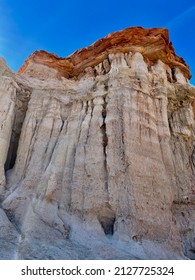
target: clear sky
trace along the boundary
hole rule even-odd
[[[99,0],[95,1],[83,0],[82,1],[76,0],[69,1],[63,0],[0,0],[0,56],[4,57],[11,68],[15,71],[22,65],[24,61],[30,54],[36,50],[44,49],[49,52],[53,52],[62,57],[67,56],[78,49],[87,46],[111,32],[123,29],[132,26],[155,27],[165,27],[169,28],[170,34],[170,38],[178,55],[183,57],[190,66],[193,77],[190,82],[195,84],[195,1],[189,0],[185,1],[181,0],[149,0],[145,1],[139,0],[111,0]]]

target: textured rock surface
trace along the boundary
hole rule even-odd
[[[169,43],[167,30],[135,28],[112,34],[65,59],[58,58],[54,55],[41,52],[33,54],[25,63],[18,74],[12,74],[1,60],[0,93],[0,164],[1,222],[0,227],[1,243],[0,258],[37,259],[170,259],[195,258],[195,133],[194,110],[195,88],[188,83],[189,69],[183,60],[175,55],[172,45]],[[11,234],[6,236],[6,228]]]

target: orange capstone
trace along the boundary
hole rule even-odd
[[[121,52],[121,53],[136,52],[140,52],[148,62],[153,63],[160,60],[166,64],[171,68],[178,67],[187,79],[191,78],[190,70],[184,59],[176,55],[172,44],[169,40],[168,30],[164,28],[155,28],[147,29],[140,27],[131,27],[117,32],[111,33],[102,39],[97,41],[88,47],[76,51],[68,57],[64,58],[59,57],[55,54],[44,51],[35,51],[25,62],[18,72],[24,75],[30,62],[47,66],[58,71],[58,77],[64,77],[69,78],[76,77],[88,67],[94,67],[108,57],[109,54]]]

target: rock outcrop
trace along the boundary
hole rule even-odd
[[[43,66],[47,66],[51,68],[46,74],[45,79],[55,75],[59,78],[61,77],[72,78],[77,76],[85,71],[87,67],[94,67],[108,58],[109,54],[125,53],[134,52],[132,53],[140,52],[150,65],[154,64],[158,60],[160,60],[166,64],[171,68],[177,67],[181,70],[186,78],[190,78],[191,76],[190,71],[184,60],[175,54],[172,44],[169,40],[168,30],[162,28],[144,29],[140,27],[136,27],[134,28],[128,28],[124,30],[109,34],[107,37],[99,40],[89,47],[79,50],[75,52],[67,58],[61,58],[54,54],[43,51],[37,51],[30,56],[25,62],[23,66],[19,69],[19,73],[39,78],[43,75],[45,67]],[[106,61],[104,67],[108,69],[109,67]],[[37,64],[41,65],[43,68],[37,68]]]
[[[189,258],[195,259],[195,117],[195,88],[189,84],[190,72],[184,60],[175,54],[166,29],[145,29],[138,27],[110,34],[87,48],[78,51],[66,58],[60,58],[55,55],[40,51],[31,55],[16,74],[12,73],[2,60],[0,64],[0,169],[1,217],[0,229],[1,243],[0,258],[31,259],[177,259]]]

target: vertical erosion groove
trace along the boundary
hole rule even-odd
[[[84,149],[84,167],[85,173],[87,176],[91,176],[88,173],[86,165],[87,165],[86,159],[87,155],[87,148],[90,132],[91,123],[93,116],[93,111],[94,107],[93,100],[89,101],[86,101],[86,109],[85,114],[86,120],[88,115],[89,115],[88,125],[86,139],[85,138]]]
[[[176,72],[176,69],[175,68],[171,68],[172,76],[172,78],[173,82],[177,82],[176,75],[175,76]]]
[[[80,114],[79,122],[78,131],[75,138],[76,138],[74,147],[73,152],[73,161],[71,169],[70,180],[70,187],[71,185],[70,191],[70,195],[69,208],[71,208],[72,194],[72,190],[73,180],[75,165],[77,151],[81,137],[81,133],[83,121],[84,121],[87,113],[88,107],[89,106],[87,102],[86,108],[83,103],[82,101],[82,106]]]
[[[108,177],[107,160],[107,151],[106,151],[108,143],[108,138],[106,128],[106,124],[107,108],[107,104],[106,97],[104,97],[104,101],[103,105],[102,112],[103,123],[101,127],[102,135],[103,152],[104,156],[104,161],[105,177],[105,188],[107,192],[108,190]]]
[[[21,132],[23,124],[26,114],[28,108],[28,104],[30,99],[31,93],[29,89],[25,89],[20,85],[21,86],[20,90],[17,90],[16,93],[15,113],[15,117],[10,141],[9,148],[5,165],[4,167],[6,171],[13,168],[14,164],[15,164],[19,142]]]

